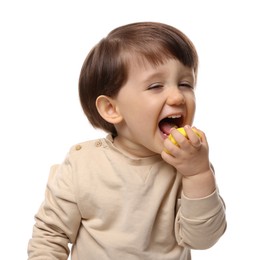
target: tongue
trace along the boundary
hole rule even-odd
[[[171,128],[177,126],[173,124],[164,120],[160,122],[159,127],[162,132],[167,135],[171,134],[170,133]]]

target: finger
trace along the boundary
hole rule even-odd
[[[201,146],[201,135],[197,129],[198,128],[192,127],[191,127],[187,125],[186,127],[185,125],[185,130],[187,134],[187,138],[188,138],[190,144],[195,148],[200,148]]]
[[[175,157],[176,154],[178,154],[178,150],[180,150],[180,147],[179,146],[168,139],[167,138],[164,142],[164,152],[165,152],[170,155],[174,157]]]

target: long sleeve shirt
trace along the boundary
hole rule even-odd
[[[207,249],[217,242],[224,232],[226,228],[225,209],[224,204],[217,190],[207,197],[198,199],[189,199],[182,194],[182,177],[175,168],[163,161],[160,155],[144,158],[135,159],[127,157],[114,147],[112,137],[105,138],[86,142],[73,146],[62,164],[52,166],[45,194],[45,199],[35,217],[36,222],[33,228],[33,233],[28,246],[28,255],[30,260],[41,260],[68,259],[69,253],[68,243],[72,243],[71,260],[187,260],[191,259],[190,249]]]

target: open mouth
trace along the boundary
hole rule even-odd
[[[183,124],[183,116],[181,115],[173,115],[175,116],[170,116],[163,119],[159,122],[159,128],[162,133],[166,136],[168,136],[170,133],[171,128],[175,127],[176,128],[181,127]]]

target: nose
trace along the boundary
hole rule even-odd
[[[167,102],[168,105],[180,105],[185,104],[185,97],[178,87],[172,87],[168,89]]]

